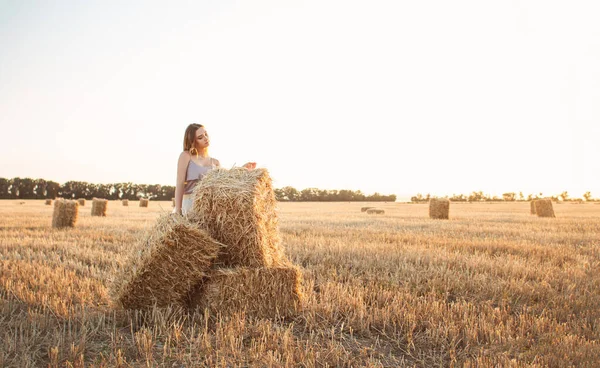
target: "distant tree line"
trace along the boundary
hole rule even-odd
[[[507,202],[522,201],[530,201],[534,199],[545,198],[549,198],[554,201],[572,201],[576,202],[591,201],[596,201],[592,196],[590,190],[583,194],[583,198],[571,198],[566,190],[558,195],[553,195],[547,196],[542,193],[524,195],[523,192],[515,193],[517,192],[511,192],[503,193],[501,197],[485,194],[481,191],[475,192],[475,191],[468,195],[462,194],[454,194],[451,196],[446,196],[443,198],[447,198],[451,201],[456,202],[486,202],[503,201]],[[428,202],[432,195],[429,194],[423,195],[419,193],[411,198],[411,202],[419,203],[420,202]]]
[[[170,200],[174,197],[175,187],[156,184],[151,185],[145,184],[124,183],[102,184],[96,184],[78,181],[69,181],[63,184],[42,179],[20,178],[14,178],[10,179],[0,178],[0,199],[48,199],[61,198],[72,199],[83,198],[87,199],[102,198],[113,200],[124,199],[135,200],[141,198],[145,198],[153,200]],[[274,189],[275,196],[278,201],[379,201],[392,202],[396,201],[396,195],[384,195],[377,193],[366,195],[360,191],[344,190],[322,190],[315,188],[311,188],[300,190],[288,186],[280,189]]]

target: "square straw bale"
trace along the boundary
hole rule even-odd
[[[140,198],[139,203],[139,207],[148,207],[149,201],[149,200],[144,198]]]
[[[368,214],[383,214],[386,212],[382,209],[376,208],[370,208],[365,212]]]
[[[194,200],[192,209],[188,216],[220,243],[226,244],[227,248],[220,254],[217,262],[220,266],[231,267],[266,267],[280,265],[284,258],[280,243],[276,210],[277,204],[272,186],[272,181],[266,169],[258,169],[250,170],[243,168],[224,169],[220,168],[209,171],[196,186],[193,194]]]
[[[553,208],[552,201],[549,199],[542,199],[535,201],[535,211],[539,218],[540,217],[555,217],[555,214]]]
[[[538,200],[534,200],[530,201],[530,214],[535,215],[536,213],[536,207],[535,202]]]
[[[86,202],[85,198],[80,198],[77,200],[80,206],[85,206]]]
[[[133,254],[129,259],[129,266],[122,275],[118,275],[111,287],[111,293],[116,303],[127,309],[148,309],[154,306],[161,307],[172,305],[186,305],[188,296],[193,287],[201,282],[211,267],[222,246],[210,237],[208,233],[200,229],[184,217],[170,214],[159,218],[154,226],[141,244],[141,249]]]
[[[102,216],[102,217],[106,216],[107,207],[108,201],[107,199],[103,199],[93,198],[92,202],[91,215],[92,216]]]
[[[52,199],[46,199],[45,201],[45,205],[52,205]]]
[[[429,202],[429,217],[433,219],[449,219],[449,214],[450,200],[443,198],[432,198]]]
[[[374,208],[372,207],[364,206],[366,207],[361,207],[361,212],[365,212],[369,209]]]
[[[175,198],[172,198],[172,207],[175,207],[176,205]]]
[[[235,268],[214,270],[211,274],[190,296],[190,308],[208,309],[211,314],[221,313],[222,315],[229,316],[244,310],[247,316],[256,318],[291,317],[298,313],[301,308],[303,297],[301,289],[301,271],[296,267],[289,265],[284,267],[247,268],[243,267]]]
[[[54,205],[52,223],[52,228],[74,227],[77,221],[78,217],[78,209],[79,205],[75,200],[56,199]]]
[[[128,206],[129,204],[129,203],[128,199],[124,199],[123,201],[122,199],[122,206]]]

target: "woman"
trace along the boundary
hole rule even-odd
[[[211,170],[220,166],[219,161],[209,156],[208,151],[210,140],[207,132],[204,126],[200,124],[190,124],[186,129],[184,136],[183,152],[179,156],[177,168],[177,177],[175,195],[175,213],[185,215],[192,207],[193,200],[191,195],[196,184]],[[257,163],[249,162],[243,166],[249,169],[254,169]]]

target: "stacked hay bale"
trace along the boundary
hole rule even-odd
[[[50,199],[46,199],[45,201],[45,205],[52,205],[52,200]]]
[[[128,206],[129,204],[129,203],[128,199],[124,199],[123,201],[122,199],[122,206]]]
[[[113,282],[111,292],[113,299],[126,309],[136,309],[147,310],[154,306],[163,307],[171,305],[178,305],[182,306],[187,303],[188,294],[207,274],[222,245],[210,237],[208,233],[200,229],[184,217],[178,216],[165,215],[159,219],[142,243],[141,250],[131,256],[129,262],[133,267],[129,268]]]
[[[78,204],[75,200],[56,199],[54,205],[52,224],[52,228],[74,227],[77,221],[78,217]]]
[[[102,216],[102,217],[106,216],[107,206],[108,201],[107,199],[103,199],[93,198],[92,202],[91,215],[94,216]]]
[[[87,201],[83,198],[80,198],[77,200],[80,206],[85,206],[86,202]]]
[[[386,212],[382,209],[376,208],[370,208],[366,210],[367,215],[368,214],[383,214]]]
[[[549,199],[541,199],[536,201],[535,202],[535,211],[539,218],[540,217],[550,217],[554,218],[555,216],[552,204],[552,201]]]
[[[140,198],[139,203],[139,207],[148,207],[149,201],[149,200],[144,198]]]
[[[531,201],[530,202],[530,214],[535,215],[536,213],[535,202],[538,200],[533,200]]]
[[[449,214],[450,200],[443,198],[432,198],[429,202],[429,217],[433,219],[449,219]]]
[[[361,210],[361,212],[365,212],[370,209],[374,207],[370,207],[366,206],[367,207],[362,207]]]
[[[190,295],[190,307],[208,308],[211,312],[229,315],[244,310],[247,315],[257,317],[290,316],[298,312],[301,304],[302,294],[300,290],[301,276],[300,270],[284,258],[277,226],[276,203],[271,179],[266,169],[249,170],[242,168],[235,168],[230,170],[216,169],[209,172],[195,188],[193,207],[189,217],[205,230],[217,241],[225,245],[216,260],[211,273],[200,283]]]

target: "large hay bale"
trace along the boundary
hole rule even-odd
[[[80,198],[77,200],[80,206],[85,206],[86,202],[87,201],[83,198]]]
[[[449,219],[449,214],[450,200],[443,198],[432,198],[429,202],[429,217],[433,219]]]
[[[207,230],[212,237],[220,243],[227,244],[227,248],[220,254],[217,263],[222,266],[235,267],[267,267],[281,264],[283,258],[277,226],[276,201],[272,186],[272,181],[266,169],[258,169],[250,170],[243,168],[223,169],[219,168],[210,171],[197,185],[194,191],[194,201],[192,210],[188,215],[192,220],[198,222],[200,227]]]
[[[531,201],[530,202],[530,214],[535,215],[536,213],[535,202],[538,200],[533,200]]]
[[[129,203],[128,199],[124,199],[123,201],[122,199],[122,206],[128,206],[129,204]]]
[[[370,208],[365,212],[368,214],[383,214],[386,212],[382,209],[376,208]]]
[[[197,228],[196,224],[192,223],[183,216],[163,215],[156,223],[141,245],[142,249],[130,257],[129,266],[123,273],[116,278],[111,288],[111,293],[115,301],[126,309],[148,309],[155,305],[161,307],[172,305],[178,305],[183,306],[187,304],[187,299],[194,286],[198,285],[207,274],[222,245],[210,237],[208,233]]]
[[[374,208],[372,207],[361,207],[361,212],[365,212],[369,209]]]
[[[297,314],[301,307],[303,296],[301,289],[301,273],[294,265],[284,267],[248,268],[219,269],[213,272],[190,296],[190,307],[207,308],[212,314],[220,313],[228,316],[244,310],[247,316],[259,318],[270,318],[279,316],[288,317]]]
[[[78,208],[79,206],[77,202],[73,200],[57,199],[54,203],[52,223],[52,228],[74,227],[77,221],[78,217]]]
[[[45,205],[52,205],[52,200],[50,199],[46,199],[45,201]]]
[[[103,199],[93,198],[92,202],[91,215],[94,216],[102,216],[102,217],[106,216],[107,206],[108,201],[107,199]]]
[[[175,198],[172,198],[172,207],[175,207],[176,205]]]
[[[144,198],[140,198],[139,203],[139,207],[148,207],[149,201],[149,200]]]
[[[535,202],[535,210],[538,217],[555,217],[554,210],[553,211],[552,201],[549,199],[541,199],[536,201]]]

